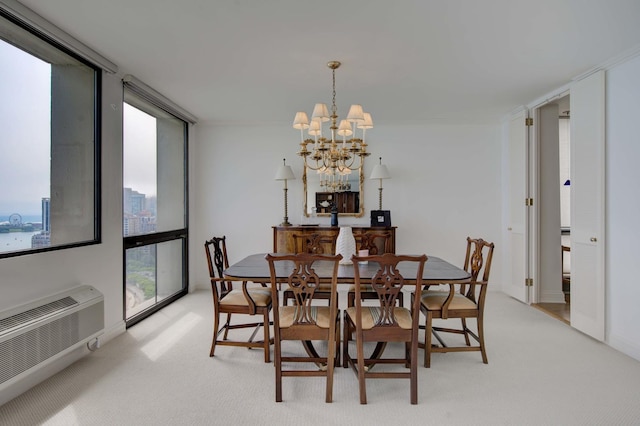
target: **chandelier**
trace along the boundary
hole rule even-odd
[[[345,167],[341,168],[339,167],[334,170],[327,168],[318,169],[317,172],[320,176],[320,186],[323,191],[328,192],[338,192],[351,191],[351,182],[348,180],[352,170]]]
[[[317,103],[314,108],[310,122],[305,112],[297,112],[294,119],[293,128],[300,130],[301,138],[299,156],[303,157],[305,166],[325,176],[320,178],[324,187],[333,191],[344,191],[347,187],[346,181],[351,171],[360,169],[365,157],[371,154],[366,151],[367,146],[365,139],[366,130],[373,127],[371,114],[363,112],[361,105],[351,105],[347,118],[340,121],[339,126],[335,99],[336,95],[335,84],[335,70],[342,64],[337,61],[331,61],[326,65],[332,70],[333,78],[333,86],[331,112],[330,116],[326,103]],[[323,136],[323,123],[330,122],[330,138]],[[356,128],[362,130],[362,138],[346,138],[356,134]],[[304,138],[305,129],[312,138]],[[337,140],[341,135],[342,141]]]

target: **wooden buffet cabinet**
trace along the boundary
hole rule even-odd
[[[295,252],[295,240],[294,235],[301,235],[318,234],[337,237],[340,227],[322,226],[273,226],[273,252],[278,253],[291,253]],[[380,227],[358,226],[351,226],[354,236],[365,233],[375,234],[384,233],[388,233],[390,237],[388,243],[388,251],[395,254],[395,235],[396,227]],[[384,247],[379,247],[380,253],[385,252]]]

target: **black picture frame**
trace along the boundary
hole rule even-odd
[[[390,210],[371,210],[371,227],[390,227],[391,225]]]

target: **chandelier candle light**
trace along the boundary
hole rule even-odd
[[[287,191],[288,193],[287,184],[287,180],[295,179],[291,166],[285,164],[287,160],[283,159],[283,165],[278,168],[275,178],[275,180],[284,180],[284,217],[283,221],[279,226],[291,226],[288,220],[288,206]]]
[[[361,168],[363,159],[370,154],[366,149],[365,134],[366,130],[373,127],[371,114],[363,112],[361,105],[352,105],[346,118],[340,121],[339,126],[335,99],[336,95],[335,84],[335,70],[342,64],[337,61],[331,61],[326,65],[332,70],[333,78],[331,116],[325,103],[317,103],[314,108],[310,122],[305,112],[297,112],[294,119],[293,128],[300,130],[301,135],[300,150],[297,154],[303,158],[305,166],[322,174],[326,174],[328,179],[335,183],[336,175],[341,183],[341,177]],[[330,138],[324,137],[322,128],[324,123],[330,121]],[[356,134],[356,128],[362,130],[362,138],[346,138]],[[304,139],[304,129],[308,129],[308,135],[315,138]],[[327,188],[340,189],[332,184],[325,184]],[[336,137],[342,136],[341,143]],[[356,157],[361,157],[357,162]]]

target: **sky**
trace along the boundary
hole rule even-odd
[[[51,68],[49,64],[5,42],[0,39],[0,133],[0,216],[7,216],[13,213],[24,215],[41,215],[41,198],[50,196],[51,90]],[[156,129],[155,118],[137,109],[125,104],[124,141],[124,185],[148,196],[156,195]]]
[[[2,130],[0,134],[0,216],[13,213],[28,214],[41,214],[41,198],[49,196],[50,156],[50,92],[51,71],[48,64],[0,40],[0,123]]]
[[[124,115],[123,132],[123,140],[124,174],[123,179],[124,187],[130,188],[149,197],[156,195],[156,142],[157,138],[156,131],[156,118],[140,110],[125,103],[123,110]]]

